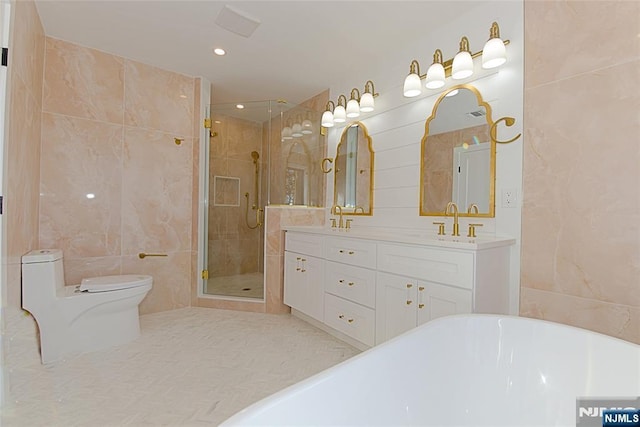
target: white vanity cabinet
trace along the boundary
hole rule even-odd
[[[377,270],[376,345],[427,321],[447,315],[477,312],[484,313],[508,313],[508,269],[509,251],[507,246],[490,248],[485,250],[465,250],[447,249],[410,245],[378,244]]]
[[[327,325],[352,338],[369,346],[373,346],[375,342],[375,309],[376,273],[374,269],[376,260],[376,242],[362,240],[329,236],[325,240],[325,307],[324,320]]]
[[[447,315],[466,313],[508,313],[509,281],[509,246],[516,241],[512,239],[492,239],[456,242],[407,236],[341,234],[319,230],[307,232],[288,230],[286,234],[284,302],[310,321],[315,320],[317,326],[362,349],[376,345],[430,320]]]
[[[285,265],[284,284],[284,303],[289,306],[319,321],[323,321],[324,309],[324,261],[322,257],[322,251],[323,237],[317,235],[294,233],[287,233],[286,236],[284,261]]]

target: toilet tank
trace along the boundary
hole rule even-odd
[[[55,298],[56,292],[64,287],[63,252],[58,249],[41,249],[32,251],[22,257],[22,284],[23,306],[30,303],[50,298]]]

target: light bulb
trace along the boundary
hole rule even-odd
[[[348,101],[346,109],[346,117],[351,118],[355,118],[360,116],[360,108],[357,100],[352,98]]]
[[[321,126],[328,128],[334,126],[334,121],[333,114],[331,111],[327,110],[323,113],[321,120]]]
[[[445,71],[443,65],[440,63],[434,63],[428,68],[425,84],[426,88],[431,89],[437,89],[443,87],[445,84]]]
[[[295,123],[292,127],[292,137],[299,138],[297,137],[302,137],[303,133],[302,132],[302,125],[299,123]]]
[[[473,60],[469,51],[469,45],[467,37],[463,36],[460,43],[460,49],[458,53],[454,58],[452,66],[452,78],[457,80],[467,78],[473,74]]]
[[[487,41],[483,49],[482,56],[482,68],[487,69],[498,67],[506,62],[506,50],[505,46],[503,42],[500,38],[493,38]]]
[[[342,123],[346,122],[346,111],[344,106],[340,105],[339,105],[335,107],[333,114],[333,121],[336,123]]]
[[[302,123],[302,128],[301,132],[304,134],[312,134],[313,132],[313,126],[311,120],[307,119],[304,119]]]
[[[374,102],[374,98],[372,94],[368,92],[365,92],[362,96],[360,100],[360,111],[364,113],[374,111],[375,104]]]
[[[414,73],[410,73],[405,79],[403,89],[403,93],[405,97],[415,97],[420,95],[422,91],[421,86],[420,77]]]

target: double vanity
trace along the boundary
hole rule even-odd
[[[509,248],[516,240],[507,238],[475,238],[428,235],[407,235],[374,231],[340,231],[318,227],[290,227],[286,229],[285,251],[284,302],[291,307],[294,314],[361,349],[372,347],[430,320],[444,315],[467,313],[508,313]]]

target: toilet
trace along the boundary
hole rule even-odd
[[[122,344],[136,339],[140,334],[138,306],[152,287],[152,277],[147,275],[128,275],[106,276],[83,279],[81,284],[72,286],[64,286],[63,252],[57,249],[34,250],[22,257],[22,307],[33,315],[39,327],[42,364],[53,362],[71,354],[99,350]]]

